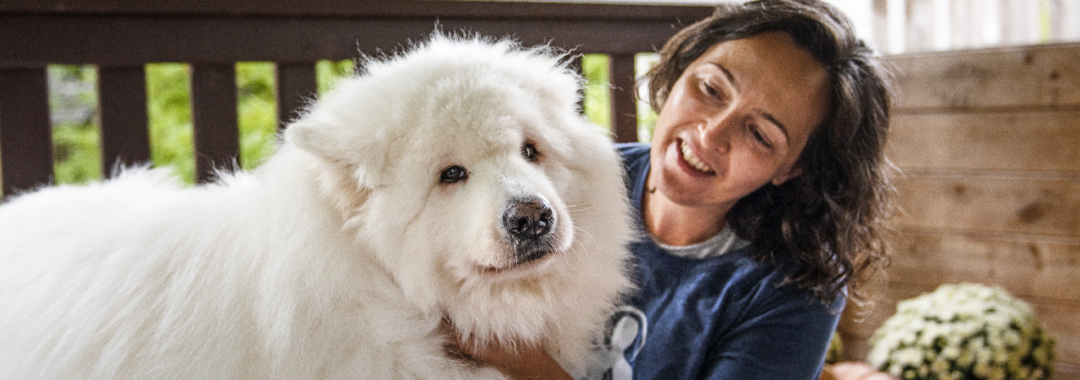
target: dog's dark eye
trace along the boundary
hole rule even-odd
[[[441,172],[440,181],[442,183],[455,183],[464,180],[468,178],[468,174],[465,168],[455,165],[449,167],[445,169]]]
[[[522,156],[527,160],[531,162],[535,162],[538,158],[538,152],[535,146],[535,144],[531,143],[525,143],[521,149]]]

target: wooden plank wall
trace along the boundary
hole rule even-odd
[[[900,55],[886,58],[895,70],[898,95],[887,153],[903,172],[896,181],[903,213],[898,219],[900,234],[895,244],[886,297],[859,322],[853,312],[846,313],[840,330],[847,346],[847,359],[863,359],[868,349],[867,339],[882,322],[895,312],[896,301],[927,292],[944,283],[974,282],[998,285],[1031,304],[1047,330],[1057,339],[1057,368],[1054,379],[1080,379],[1080,64],[1080,44],[1070,44]]]

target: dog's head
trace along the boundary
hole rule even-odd
[[[286,130],[286,141],[322,159],[322,192],[338,207],[363,244],[369,244],[411,300],[427,310],[445,310],[447,299],[471,292],[483,292],[487,298],[506,298],[530,286],[537,292],[549,291],[534,285],[578,265],[599,237],[621,245],[625,237],[596,236],[578,220],[593,218],[592,223],[624,224],[621,172],[606,132],[584,121],[578,110],[580,78],[546,48],[524,49],[509,41],[493,42],[477,38],[459,39],[437,36],[401,55],[382,60],[368,59],[358,77],[344,80],[305,116]],[[617,227],[615,234],[630,234]]]

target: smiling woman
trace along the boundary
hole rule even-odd
[[[620,144],[631,202],[637,207],[637,231],[630,246],[636,257],[637,293],[611,317],[611,331],[588,377],[610,379],[817,379],[822,371],[826,350],[848,296],[861,297],[863,285],[884,263],[885,221],[891,211],[891,188],[884,171],[888,167],[882,151],[888,127],[890,92],[872,50],[856,37],[849,19],[830,5],[816,0],[766,0],[720,6],[714,15],[682,30],[664,45],[659,63],[648,75],[651,102],[659,114],[651,144]]]
[[[888,165],[883,153],[888,127],[890,99],[889,83],[872,50],[857,38],[848,18],[827,3],[811,0],[767,0],[720,6],[714,16],[680,31],[662,49],[660,62],[648,75],[651,102],[660,112],[652,144],[621,146],[628,169],[631,199],[640,208],[642,237],[631,247],[638,255],[639,279],[644,288],[630,303],[644,313],[650,334],[637,355],[627,357],[635,378],[701,378],[812,379],[819,375],[828,343],[847,297],[864,300],[864,286],[883,266],[893,189],[886,175]]]

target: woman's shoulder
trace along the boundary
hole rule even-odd
[[[840,312],[844,306],[846,291],[841,294],[829,304],[817,300],[813,291],[788,280],[797,271],[798,263],[791,257],[784,255],[776,255],[771,258],[763,258],[753,253],[754,246],[750,245],[740,252],[742,256],[740,262],[742,266],[741,275],[736,275],[735,281],[748,290],[754,293],[753,299],[767,303],[779,302],[796,304],[830,314]]]
[[[626,162],[637,161],[643,159],[643,158],[647,160],[650,149],[650,144],[644,143],[616,143],[615,146]]]
[[[729,296],[733,294],[748,295],[762,289],[773,289],[782,282],[783,274],[775,264],[758,261],[752,256],[752,246],[746,246],[719,254],[703,258],[693,258],[670,254],[650,239],[630,245],[638,259],[638,270],[647,283],[662,293],[674,288],[699,289],[688,293],[709,297]]]
[[[640,205],[641,193],[649,168],[649,157],[650,145],[642,143],[618,143],[614,145],[622,157],[625,173],[625,179],[629,197],[636,207]]]
[[[761,306],[770,305],[774,307],[779,303],[803,304],[813,299],[813,293],[786,280],[792,272],[794,263],[781,257],[774,260],[762,259],[753,254],[754,246],[749,245],[715,256],[703,259],[686,259],[664,254],[661,249],[646,249],[639,243],[632,246],[639,260],[639,269],[647,272],[642,275],[654,286],[661,288],[673,288],[696,289],[687,293],[708,297],[725,298],[729,303],[736,300],[748,307],[754,304]],[[818,307],[825,309],[835,309],[842,306],[842,296],[839,304],[827,305],[819,303]]]

